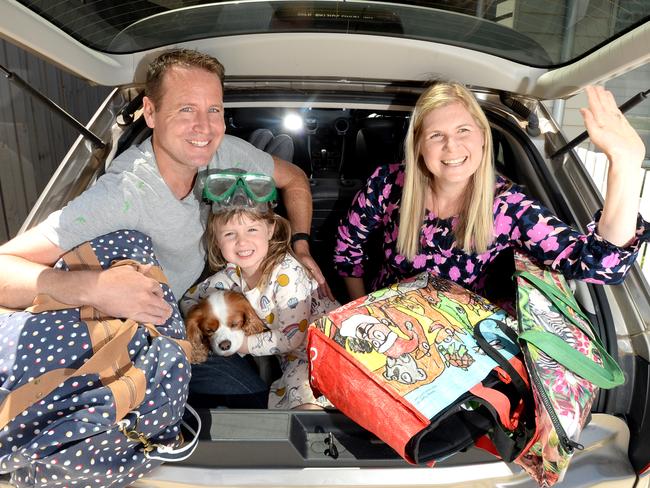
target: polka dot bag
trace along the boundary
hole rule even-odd
[[[130,265],[144,272],[141,265],[154,264],[147,273],[161,281],[165,299],[173,308],[172,317],[160,327],[103,317],[90,307],[70,308],[47,297],[37,297],[34,306],[27,310],[0,315],[0,472],[11,473],[11,482],[18,487],[121,487],[129,485],[165,460],[177,460],[188,456],[197,441],[183,444],[181,428],[190,376],[190,366],[185,349],[185,330],[177,305],[154,256],[150,239],[141,233],[123,230],[102,236],[71,251],[55,265],[59,270],[102,269],[118,265]]]

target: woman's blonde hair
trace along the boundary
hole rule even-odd
[[[268,280],[275,267],[281,263],[287,253],[293,255],[290,244],[291,232],[290,223],[284,218],[269,210],[262,214],[253,210],[237,208],[210,215],[205,235],[208,260],[211,271],[217,271],[226,266],[227,262],[223,257],[217,243],[218,227],[234,219],[241,219],[245,217],[255,221],[263,221],[270,226],[274,226],[274,231],[268,245],[268,253],[261,266],[263,270],[255,288],[261,288]]]
[[[482,253],[494,239],[493,222],[493,209],[495,182],[495,174],[492,157],[493,145],[489,123],[483,111],[470,91],[461,84],[454,82],[438,81],[426,89],[418,99],[412,114],[405,141],[405,178],[400,208],[400,221],[397,245],[398,251],[412,261],[420,248],[420,234],[424,219],[426,190],[433,187],[433,176],[427,168],[422,158],[420,149],[424,118],[433,110],[455,103],[461,103],[471,114],[483,134],[484,139],[483,156],[479,166],[471,179],[463,200],[456,227],[452,231],[464,251]]]

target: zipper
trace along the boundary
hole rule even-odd
[[[569,455],[573,454],[575,449],[581,450],[585,449],[583,445],[570,439],[563,427],[555,410],[552,405],[550,400],[534,367],[529,368],[529,375],[534,384],[537,389],[543,405],[548,414],[552,424],[556,431],[562,449]],[[528,344],[522,344],[522,349],[526,359],[532,366],[534,364],[528,348]]]

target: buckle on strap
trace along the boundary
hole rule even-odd
[[[193,453],[197,446],[202,423],[198,413],[191,406],[186,404],[186,413],[189,413],[194,419],[196,424],[195,428],[191,426],[183,419],[180,424],[191,434],[191,440],[186,443],[182,432],[179,436],[181,447],[176,448],[172,445],[167,445],[159,443],[154,443],[142,433],[137,430],[139,421],[141,414],[137,411],[132,411],[136,416],[133,428],[129,429],[130,423],[126,418],[118,422],[118,428],[130,441],[142,443],[145,458],[170,462],[186,460]]]

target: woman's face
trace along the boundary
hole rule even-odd
[[[467,184],[480,165],[483,155],[484,138],[482,131],[468,110],[459,101],[430,111],[423,120],[420,143],[420,153],[427,168],[434,177],[437,185],[451,185],[463,187]]]

